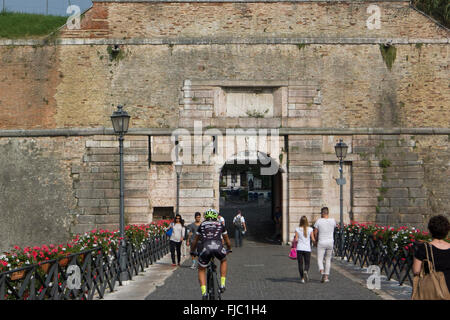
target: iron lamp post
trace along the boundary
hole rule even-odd
[[[124,207],[124,176],[123,153],[123,147],[124,135],[127,133],[129,124],[130,117],[127,112],[123,110],[123,106],[119,105],[112,115],[111,118],[115,134],[119,135],[119,143],[120,165],[120,237],[122,238],[121,242],[119,246],[119,263],[121,272],[120,277],[121,281],[128,280],[128,276],[126,271],[127,260],[126,251],[125,230]]]
[[[342,249],[343,251],[343,226],[344,228],[343,219],[343,186],[346,182],[344,178],[343,177],[343,161],[347,154],[348,146],[344,143],[342,139],[338,140],[340,141],[335,146],[335,151],[336,155],[339,160],[339,167],[340,177],[337,181],[340,187],[340,230],[341,242],[340,247],[341,255],[343,254]]]
[[[175,162],[175,169],[177,177],[177,194],[176,198],[177,204],[176,213],[178,216],[179,212],[179,197],[180,181],[180,177],[182,170],[182,162],[179,160]]]

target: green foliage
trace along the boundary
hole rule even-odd
[[[55,31],[66,23],[68,17],[38,14],[18,13],[4,11],[0,11],[0,38],[16,39],[19,38],[35,38],[47,35]]]
[[[370,155],[366,152],[360,152],[359,154],[362,160],[367,160],[369,156]]]
[[[122,60],[126,55],[123,48],[119,47],[119,50],[113,50],[113,46],[109,45],[108,44],[107,51],[108,52],[110,59],[110,61],[114,61],[112,60],[118,61]]]
[[[381,187],[377,190],[379,190],[380,194],[385,194],[388,190],[389,189],[385,187]]]
[[[391,161],[385,158],[383,158],[379,163],[380,167],[385,168],[387,168],[391,166]]]
[[[380,51],[383,59],[388,69],[391,70],[392,68],[392,66],[396,58],[396,47],[392,45],[386,45],[380,44]]]
[[[306,44],[297,44],[297,46],[299,50],[303,49],[308,45]]]
[[[450,28],[450,2],[447,0],[411,0],[414,7],[428,15],[429,15],[448,28]]]
[[[376,145],[375,152],[376,156],[379,156],[382,152],[384,148],[385,147],[384,142],[381,142],[377,147]]]

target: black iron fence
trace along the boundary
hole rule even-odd
[[[388,280],[394,279],[398,281],[401,286],[407,280],[412,287],[413,279],[412,267],[414,255],[413,247],[406,249],[397,245],[393,239],[388,239],[387,242],[363,232],[354,232],[347,230],[341,231],[338,227],[334,234],[334,247],[335,255],[355,264],[362,268],[374,265],[380,267],[380,272],[386,276]]]
[[[139,248],[134,247],[131,243],[127,243],[127,263],[125,271],[120,269],[119,258],[119,252],[110,251],[106,252],[101,247],[95,248],[72,254],[66,257],[24,267],[0,273],[0,300],[91,300],[95,298],[103,298],[106,291],[112,292],[118,283],[122,285],[120,276],[121,272],[126,272],[130,280],[169,252],[169,241],[166,235],[146,239]]]

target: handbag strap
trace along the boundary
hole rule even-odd
[[[437,271],[435,269],[435,263],[433,251],[433,248],[431,244],[429,244],[430,248],[431,257],[432,261],[432,264],[433,272]]]
[[[426,254],[429,268],[429,272],[431,273],[435,272],[434,264],[434,260],[433,251],[430,243],[425,243]],[[430,260],[428,252],[428,245],[430,246],[429,248],[431,252],[430,254],[431,256],[431,260]]]

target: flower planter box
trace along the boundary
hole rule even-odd
[[[40,267],[43,272],[47,274],[51,265],[50,263],[43,263],[45,264],[41,264]]]
[[[11,279],[12,281],[19,280],[23,279],[24,278],[26,274],[26,270],[20,270],[22,271],[18,271],[11,274]]]
[[[58,261],[58,263],[60,267],[64,267],[67,266],[68,262],[69,264],[69,258],[65,257],[67,258],[64,258]]]

